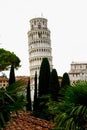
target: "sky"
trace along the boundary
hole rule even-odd
[[[72,61],[77,62],[87,62],[87,11],[87,0],[0,0],[0,47],[15,53],[20,59],[21,61],[21,68],[19,68],[16,72],[15,70],[15,75],[24,75],[28,76],[30,75],[29,68],[28,41],[28,37],[27,33],[30,29],[30,25],[29,21],[33,18],[42,17],[46,18],[48,21],[48,27],[51,32],[51,44],[52,50],[53,64],[53,68],[55,68],[56,69],[59,76],[62,76],[65,72],[69,72],[70,70],[70,65]],[[6,71],[7,75],[10,73]]]

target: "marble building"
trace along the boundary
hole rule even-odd
[[[29,65],[30,69],[30,81],[31,91],[35,90],[34,89],[34,80],[36,70],[37,72],[37,77],[39,77],[39,72],[42,60],[44,57],[48,58],[48,59],[50,66],[51,71],[53,66],[52,63],[52,53],[51,42],[50,33],[51,33],[47,26],[47,22],[48,22],[46,18],[38,17],[39,18],[34,18],[30,20],[30,30],[28,32],[28,39],[29,55],[29,63],[30,67]],[[32,94],[33,96],[33,91]]]

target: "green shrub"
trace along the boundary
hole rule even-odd
[[[11,112],[21,110],[19,109],[24,109],[24,107],[26,103],[26,101],[24,95],[23,95],[19,92],[21,91],[23,86],[23,82],[21,81],[19,81],[11,85],[4,89],[0,89],[0,129],[5,126],[6,122],[10,119],[10,116]]]

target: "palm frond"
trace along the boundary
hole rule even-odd
[[[0,122],[3,122],[1,123],[0,123],[0,127],[4,126],[6,123],[2,112],[0,112]]]
[[[15,101],[9,94],[5,92],[5,94],[12,102],[16,102]]]

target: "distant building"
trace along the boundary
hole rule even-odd
[[[28,84],[28,82],[30,79],[30,77],[28,76],[16,76],[15,79],[16,77],[16,81],[20,80],[24,81],[26,88]]]
[[[1,75],[3,76],[0,76],[0,88],[4,88],[8,86],[9,79],[5,76]],[[20,80],[24,81],[24,85],[26,89],[26,86],[27,88],[28,82],[30,79],[30,77],[28,76],[17,76],[15,77],[16,81]]]
[[[19,80],[23,81],[23,83],[24,83],[20,93],[26,96],[27,91],[26,93],[27,90],[28,82],[30,79],[30,77],[28,76],[17,76],[15,77],[16,81],[20,81]]]
[[[71,83],[74,83],[80,80],[85,81],[87,81],[87,62],[72,62],[71,64],[71,68],[69,72],[69,75]]]
[[[0,88],[6,88],[8,85],[8,78],[6,77],[0,77]]]

